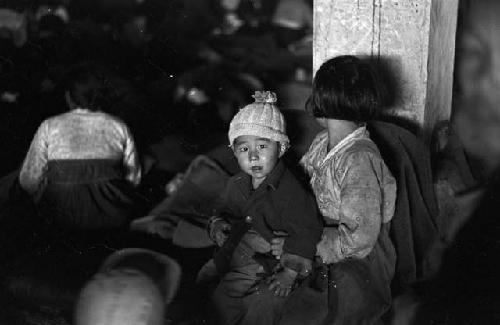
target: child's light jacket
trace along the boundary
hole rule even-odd
[[[324,232],[322,241],[327,241],[335,262],[351,257],[362,258],[368,255],[376,243],[382,224],[390,221],[394,213],[396,194],[396,182],[382,159],[377,146],[370,138],[365,126],[357,129],[329,151],[327,150],[328,142],[328,134],[326,130],[318,134],[313,141],[307,153],[302,157],[301,162],[311,178],[310,183],[316,196],[317,203],[326,223],[335,226],[333,232]]]

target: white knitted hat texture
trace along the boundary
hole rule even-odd
[[[254,96],[255,102],[244,107],[234,116],[229,128],[228,137],[231,146],[235,139],[240,136],[247,135],[251,135],[270,139],[281,143],[288,146],[290,141],[286,133],[286,127],[284,117],[276,105],[277,99],[275,93],[268,91],[256,91]]]

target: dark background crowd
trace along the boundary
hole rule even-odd
[[[1,144],[2,148],[0,173],[4,174],[13,170],[21,163],[33,134],[42,120],[67,110],[63,94],[65,71],[76,63],[91,62],[106,82],[108,94],[107,112],[123,119],[132,130],[142,157],[150,146],[169,134],[180,134],[187,139],[185,149],[203,152],[213,146],[216,137],[207,134],[225,133],[225,127],[237,109],[250,101],[254,89],[270,88],[274,89],[291,80],[305,79],[311,70],[312,1],[303,1],[299,14],[277,13],[278,1],[169,0],[113,1],[56,0],[34,1],[0,1],[0,40]],[[283,27],[282,19],[296,21],[293,28]]]
[[[100,104],[104,111],[124,121],[134,137],[143,170],[143,176],[138,191],[145,200],[145,210],[150,209],[165,198],[165,185],[179,173],[184,172],[196,156],[227,145],[228,124],[238,109],[253,101],[251,96],[255,90],[269,89],[278,90],[293,82],[309,89],[312,70],[312,1],[248,0],[235,1],[219,0],[14,0],[0,1],[0,168],[2,198],[17,197],[9,175],[17,176],[37,128],[48,118],[70,111],[64,96],[69,82],[68,73],[76,66],[88,66],[93,76],[98,76],[103,87],[105,102]],[[23,210],[28,218],[21,222],[20,213],[6,208],[2,201],[0,220],[9,234],[4,236],[1,249],[9,261],[2,266],[2,282],[19,300],[15,304],[9,295],[0,294],[0,305],[9,300],[9,307],[0,312],[0,321],[35,323],[47,322],[64,324],[71,316],[61,319],[58,310],[68,302],[71,307],[74,298],[65,299],[76,293],[83,283],[78,275],[88,279],[95,271],[94,266],[101,263],[104,255],[94,252],[92,245],[85,256],[63,243],[62,251],[71,250],[70,259],[59,259],[67,255],[47,254],[54,258],[50,261],[43,258],[53,247],[40,244],[36,228],[32,234],[34,210]],[[183,268],[183,282],[180,297],[171,317],[177,321],[201,317],[193,299],[199,290],[184,285],[193,275]],[[156,244],[169,254],[174,254],[182,265],[201,262],[213,249],[177,251],[164,241],[148,238],[148,246]],[[286,100],[287,93],[278,93],[280,100]],[[55,238],[61,235],[51,230]],[[9,280],[13,276],[22,280]]]

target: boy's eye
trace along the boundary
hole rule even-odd
[[[267,144],[260,144],[259,147],[260,149],[264,149],[267,148]]]
[[[240,152],[244,152],[248,151],[248,148],[246,147],[239,147],[236,149]]]

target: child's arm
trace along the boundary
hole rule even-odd
[[[326,264],[338,262],[349,257],[363,258],[370,253],[377,240],[382,222],[381,212],[384,204],[395,198],[382,198],[382,192],[377,174],[383,173],[383,160],[367,152],[361,151],[350,155],[342,166],[345,170],[341,176],[339,223],[338,227],[325,227],[321,240],[317,246],[318,254]]]
[[[42,190],[43,183],[45,172],[47,171],[48,155],[48,124],[46,120],[39,127],[32,141],[29,149],[22,166],[19,177],[20,184],[23,189],[30,194],[36,197]]]
[[[230,194],[231,196],[231,184],[232,180],[230,179],[223,190],[218,196],[213,205],[213,216],[209,220],[207,226],[207,230],[209,238],[220,247],[222,246],[225,241],[228,237],[231,229],[231,225],[230,220],[228,220],[229,215],[233,217],[238,215],[236,211],[232,208]]]
[[[227,239],[229,235],[231,229],[231,225],[226,221],[223,218],[215,216],[210,219],[208,225],[207,229],[209,237],[212,241],[216,243],[217,246],[221,247]]]

